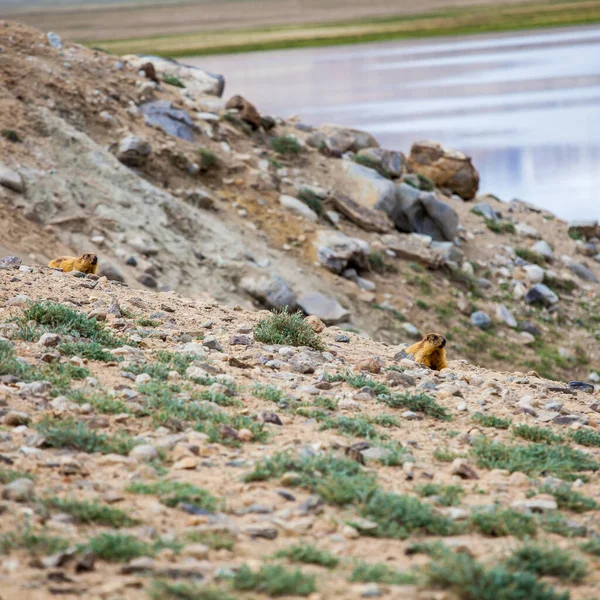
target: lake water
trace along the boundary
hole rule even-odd
[[[182,61],[226,75],[226,97],[240,93],[255,104],[262,113],[283,116],[300,115],[302,121],[310,124],[335,123],[360,128],[373,133],[384,147],[408,152],[413,140],[432,139],[471,155],[481,175],[481,191],[490,191],[504,200],[517,198],[537,204],[566,219],[600,218],[600,26],[566,30],[545,30],[496,35],[447,38],[193,58]]]

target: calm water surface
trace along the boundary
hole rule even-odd
[[[505,35],[397,42],[194,58],[183,61],[226,75],[226,97],[239,93],[255,103],[261,112],[283,116],[300,115],[303,122],[314,124],[335,123],[364,129],[376,135],[382,146],[407,152],[415,139],[433,139],[471,155],[481,175],[481,190],[492,192],[506,201],[516,197],[545,207],[565,219],[600,218],[600,26],[580,29],[525,32]]]

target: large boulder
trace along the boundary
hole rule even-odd
[[[436,241],[452,241],[456,236],[458,231],[459,219],[454,209],[439,200],[434,192],[423,192],[405,183],[400,183],[396,188],[396,193],[392,201],[387,199],[379,208],[383,208],[390,217],[399,231],[407,233],[418,233],[428,235]]]
[[[360,165],[350,161],[341,161],[342,176],[339,185],[339,190],[349,196],[361,205],[382,210],[389,213],[388,208],[395,204],[396,188],[394,183],[381,175],[374,169]]]
[[[258,301],[265,306],[272,309],[279,309],[288,306],[290,310],[294,310],[298,305],[295,293],[283,278],[274,274],[261,274],[256,276],[250,275],[243,278],[240,283],[241,288]]]
[[[346,309],[334,298],[325,295],[319,292],[307,292],[298,298],[298,302],[303,311],[308,315],[313,315],[319,318],[327,325],[333,325],[347,320],[351,313]]]
[[[187,91],[192,93],[222,96],[225,85],[225,81],[222,75],[216,75],[205,71],[196,67],[182,64],[174,60],[152,56],[143,56],[127,55],[122,58],[135,68],[139,70],[149,62],[153,64],[156,72],[161,76],[165,75],[179,79],[185,86]]]
[[[326,268],[335,273],[340,274],[347,268],[353,268],[359,270],[363,270],[368,269],[368,264],[369,244],[365,241],[356,238],[352,238],[338,231],[330,230],[322,230],[318,232],[314,243],[317,248],[318,259]]]
[[[389,218],[383,211],[370,208],[362,205],[356,202],[344,194],[335,191],[329,198],[336,209],[351,221],[366,231],[374,231],[380,233],[387,233],[393,228],[393,224]]]
[[[362,164],[369,163],[364,166],[371,166],[386,176],[393,178],[399,177],[404,173],[406,160],[403,154],[398,152],[379,148],[368,148],[360,151],[357,155],[357,162],[364,161]]]
[[[139,108],[147,123],[153,126],[162,128],[167,134],[178,137],[187,141],[194,141],[194,140],[199,129],[192,118],[186,110],[174,107],[169,101],[161,100],[157,100],[144,103]]]
[[[370,134],[363,131],[330,124],[325,124],[320,127],[320,131],[323,135],[323,148],[325,152],[333,156],[339,156],[348,151],[358,152],[364,149],[379,147],[377,140]]]
[[[261,117],[255,106],[240,95],[235,95],[227,101],[225,108],[228,109],[234,109],[239,111],[239,115],[242,120],[246,122],[255,130],[260,128],[262,124]]]
[[[412,171],[429,177],[437,186],[446,188],[457,194],[465,200],[473,199],[477,192],[479,184],[479,174],[472,164],[471,159],[462,153],[454,150],[445,148],[438,143],[430,141],[421,141],[413,144],[408,161],[409,166]]]

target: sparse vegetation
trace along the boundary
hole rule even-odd
[[[58,349],[61,354],[68,356],[76,356],[83,358],[105,362],[110,362],[115,361],[115,357],[100,344],[97,342],[73,342],[69,343],[63,343],[59,345]]]
[[[495,233],[500,234],[513,234],[516,232],[514,224],[509,222],[489,219],[486,218],[484,222],[488,229]]]
[[[590,429],[578,429],[570,434],[571,439],[577,443],[584,446],[593,447],[600,447],[600,433],[597,432]]]
[[[141,556],[151,556],[156,552],[153,546],[132,535],[117,533],[110,533],[106,532],[100,534],[89,540],[86,549],[92,552],[97,558],[110,562],[125,562]]]
[[[136,520],[128,516],[126,512],[97,502],[84,501],[80,501],[73,499],[63,499],[56,497],[48,497],[41,500],[47,508],[71,515],[75,522],[83,524],[94,524],[108,526],[116,528],[132,526],[138,523]]]
[[[300,596],[307,596],[316,591],[315,579],[313,575],[308,575],[297,569],[290,570],[280,565],[264,565],[258,571],[254,571],[245,564],[235,574],[232,582],[235,590],[242,591],[253,591],[265,594],[271,597],[277,597],[289,595]]]
[[[325,345],[321,339],[304,319],[303,315],[299,312],[290,314],[285,308],[280,311],[274,312],[269,316],[258,323],[254,329],[254,336],[257,341],[269,344],[276,344],[296,346],[307,346],[317,350],[325,350]]]
[[[472,452],[477,462],[478,466],[490,469],[498,468],[507,469],[511,472],[518,471],[532,475],[543,473],[552,474],[566,480],[572,480],[582,476],[582,472],[589,471],[596,471],[600,468],[600,464],[586,454],[566,446],[541,443],[511,446],[498,442],[493,442],[485,438],[476,440]]]
[[[302,151],[302,147],[297,139],[291,135],[275,136],[271,141],[271,146],[279,155],[298,155]]]
[[[545,547],[527,544],[513,552],[507,562],[508,568],[531,572],[539,576],[554,576],[564,581],[579,582],[585,577],[587,570],[586,564],[582,561],[574,558],[570,552],[556,547]]]
[[[127,455],[136,444],[134,440],[123,432],[112,435],[103,434],[91,429],[83,422],[70,418],[60,418],[44,417],[37,425],[37,430],[43,437],[45,447],[74,449],[90,453],[99,452],[103,454],[113,453]]]
[[[472,418],[475,422],[482,426],[500,429],[508,429],[512,422],[510,419],[505,419],[497,417],[493,415],[489,415],[481,413],[475,413]]]
[[[359,562],[353,569],[352,573],[349,579],[350,582],[371,583],[378,583],[390,585],[404,585],[416,583],[417,579],[416,574],[408,572],[401,572],[393,569],[382,563],[377,563],[371,564],[364,562]]]
[[[252,392],[255,397],[276,403],[280,402],[285,396],[285,395],[281,389],[274,385],[267,385],[258,383],[253,386],[253,392]]]
[[[162,78],[163,82],[167,84],[175,87],[184,88],[186,87],[184,83],[178,78],[174,76],[168,74],[164,74]]]
[[[528,600],[569,600],[569,592],[560,593],[555,592],[554,588],[543,582],[539,581],[533,573],[519,570],[513,572],[502,565],[486,567],[476,561],[469,554],[447,552],[431,562],[426,571],[426,577],[429,585],[452,590],[457,598],[461,600]]]
[[[149,595],[152,600],[235,600],[233,597],[222,589],[204,584],[198,584],[183,582],[174,582],[163,580],[154,580],[150,586]]]
[[[19,143],[23,141],[18,132],[15,130],[7,128],[3,128],[1,132],[2,137],[7,140],[14,143]]]
[[[306,544],[300,543],[289,546],[277,552],[275,555],[276,558],[286,558],[291,561],[318,565],[331,569],[336,567],[339,563],[339,559],[328,551],[320,550],[312,544]]]
[[[529,263],[538,264],[536,265],[542,266],[546,266],[546,257],[528,248],[522,247],[516,247],[515,250],[515,254],[520,258]]]
[[[435,496],[436,500],[436,503],[442,506],[455,506],[459,504],[465,491],[461,486],[455,485],[447,485],[429,483],[416,487],[417,493],[421,496],[430,498]]]
[[[559,508],[566,508],[575,512],[580,513],[592,510],[597,510],[600,506],[595,500],[584,495],[574,490],[567,484],[556,486],[545,485],[540,488],[540,492],[552,495],[556,500]]]
[[[69,541],[64,538],[52,535],[45,532],[33,529],[28,523],[15,530],[1,534],[0,537],[0,554],[7,554],[16,549],[23,549],[35,556],[44,556],[54,554],[66,550],[69,546]]]
[[[210,150],[206,148],[201,147],[197,149],[201,159],[201,169],[206,171],[213,169],[218,166],[219,160],[216,154]]]
[[[322,199],[316,194],[307,188],[302,188],[298,194],[298,198],[313,210],[318,216],[322,216],[325,214],[325,210]]]
[[[537,426],[521,425],[513,426],[512,431],[514,435],[535,443],[562,443],[563,440],[562,436],[557,435],[549,428],[541,428]]]
[[[479,510],[474,512],[471,518],[473,525],[483,534],[492,537],[502,537],[511,535],[520,539],[536,536],[536,525],[534,519],[530,516],[511,509],[495,509],[493,510]]]
[[[186,482],[168,481],[165,480],[151,483],[133,482],[127,487],[127,491],[134,494],[153,495],[157,495],[161,503],[169,507],[176,507],[181,503],[186,503],[205,510],[209,512],[214,512],[217,508],[217,501],[209,492]]]
[[[422,413],[431,418],[442,421],[447,421],[451,420],[451,416],[445,408],[439,404],[430,396],[424,393],[406,393],[402,394],[394,394],[382,400],[391,408],[401,408],[415,412]]]

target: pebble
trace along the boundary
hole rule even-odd
[[[34,487],[34,483],[31,479],[25,478],[21,478],[13,481],[5,486],[2,492],[2,499],[20,502],[28,501],[33,497]]]
[[[158,452],[154,446],[147,444],[141,444],[136,446],[130,451],[128,456],[144,462],[155,460],[158,456]]]

